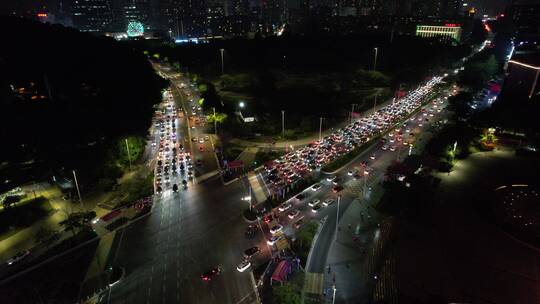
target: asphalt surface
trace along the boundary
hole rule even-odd
[[[269,253],[260,234],[252,240],[245,239],[243,232],[247,225],[241,215],[246,206],[240,199],[244,191],[241,182],[224,188],[219,179],[215,178],[198,185],[192,186],[190,190],[174,194],[170,193],[157,200],[151,215],[126,229],[118,249],[116,264],[126,269],[126,277],[112,289],[110,303],[254,303],[255,296],[249,272],[239,273],[236,269],[242,258],[243,250],[253,246],[259,246],[263,251],[253,261],[255,266],[269,258]],[[202,281],[200,277],[202,273],[218,265],[223,268],[222,274],[209,282]]]
[[[126,268],[126,276],[112,288],[109,303],[256,303],[255,291],[250,275],[250,270],[270,259],[270,247],[265,242],[270,236],[267,225],[262,225],[263,233],[258,232],[254,239],[246,239],[243,234],[247,224],[242,217],[242,212],[248,204],[241,199],[247,194],[247,183],[245,179],[224,187],[219,178],[215,177],[201,183],[190,183],[189,188],[176,193],[166,191],[161,195],[156,197],[152,214],[146,218],[126,228],[116,240],[115,265]],[[284,233],[292,237],[296,231],[290,225],[301,216],[307,219],[326,218],[306,270],[312,272],[324,272],[327,256],[335,235],[337,202],[314,213],[307,203],[316,198],[322,201],[329,197],[336,198],[337,194],[332,192],[333,185],[323,177],[321,189],[314,191],[308,188],[303,192],[308,196],[301,201],[292,198],[293,209],[298,209],[302,214],[292,220],[287,217],[289,210],[280,213],[279,222],[285,226]],[[366,186],[379,179],[384,169],[403,151],[399,149],[393,152],[389,150],[377,152],[377,159],[367,165],[375,167],[367,177]],[[363,178],[357,182],[345,172],[359,165],[356,161],[341,170],[346,189],[341,193],[340,210],[340,217],[358,195],[358,190],[353,189],[350,184],[364,183]],[[243,250],[253,246],[257,246],[263,251],[253,258],[251,268],[241,274],[236,268],[242,259]],[[221,266],[223,270],[221,274],[208,282],[201,280],[201,274],[216,266]],[[359,157],[368,159],[380,145],[375,145]],[[178,128],[182,133],[190,129]],[[180,138],[185,137],[186,133],[180,134]]]
[[[200,96],[195,87],[192,86],[190,81],[181,74],[172,72],[167,67],[156,64],[153,66],[165,77],[172,83],[171,89],[175,96],[175,101],[178,108],[183,110],[185,114],[185,118],[181,119],[182,123],[182,128],[185,128],[186,133],[182,140],[187,150],[191,152],[195,159],[201,159],[203,166],[195,170],[195,176],[202,176],[211,172],[217,172],[218,168],[217,160],[214,152],[214,148],[212,134],[206,132],[209,127],[206,122],[206,117],[202,110],[199,110],[199,106],[198,102]],[[206,137],[210,138],[201,143],[198,140]]]

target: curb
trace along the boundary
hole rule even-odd
[[[321,170],[321,173],[326,174],[334,174],[340,171],[344,168],[348,166],[352,163],[356,161],[357,161],[358,158],[362,156],[369,150],[370,150],[380,142],[377,141],[375,142],[369,146],[368,146],[359,154],[350,161],[339,168],[335,170],[330,172]],[[379,137],[378,135],[377,137]]]
[[[311,247],[309,252],[308,255],[306,262],[305,270],[307,271],[308,266],[310,263],[313,250],[314,247],[316,243],[321,230],[326,222],[326,220],[328,216],[326,216],[318,222],[321,224],[319,225],[316,233],[312,241]]]

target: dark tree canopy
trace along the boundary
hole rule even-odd
[[[10,152],[20,153],[16,149],[23,144],[40,153],[54,152],[60,145],[69,150],[70,146],[83,145],[104,138],[109,138],[126,134],[143,133],[149,127],[152,111],[152,106],[160,100],[160,91],[165,82],[155,75],[150,64],[143,55],[109,38],[97,37],[57,25],[44,24],[24,19],[8,17],[0,17],[0,32],[4,43],[0,49],[0,69],[2,76],[0,80],[0,134],[5,148],[0,152],[0,160],[10,156]],[[12,90],[22,87],[33,90],[46,99],[36,100],[19,98]]]
[[[71,169],[77,168],[82,188],[90,187],[99,179],[105,177],[113,180],[119,175],[117,141],[136,136],[144,137],[150,125],[154,105],[161,100],[161,90],[167,85],[166,81],[156,75],[145,55],[125,44],[106,37],[98,37],[58,25],[43,24],[35,21],[3,16],[0,20],[0,32],[3,42],[0,51],[0,137],[2,141],[0,152],[0,163],[9,162],[9,166],[1,168],[0,175],[11,182],[1,184],[0,189],[6,189],[31,180],[42,180],[61,176],[60,168],[66,168],[65,175],[71,175]]]

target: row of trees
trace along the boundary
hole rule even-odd
[[[0,134],[4,146],[0,151],[0,161],[18,162],[30,159],[49,167],[37,173],[47,176],[58,175],[57,168],[77,168],[82,186],[94,185],[101,178],[115,178],[128,163],[124,139],[128,139],[131,150],[132,159],[137,159],[142,152],[141,146],[151,122],[153,106],[161,100],[161,91],[168,83],[156,75],[146,57],[129,46],[110,38],[91,35],[57,25],[45,24],[25,19],[1,16],[0,21],[0,32],[7,42],[0,50],[0,68],[8,78],[0,84]],[[9,86],[27,88],[32,84],[46,99],[38,102],[18,97]]]

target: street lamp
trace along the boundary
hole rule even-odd
[[[283,110],[281,111],[282,117],[282,138],[285,139],[285,134],[284,123],[285,111]]]
[[[129,163],[129,167],[131,171],[132,168],[131,167],[132,165],[130,153],[128,141],[127,137],[125,140],[125,141],[127,152]]]
[[[222,76],[224,73],[224,49],[222,48],[220,49],[221,59],[221,66]]]
[[[374,71],[376,70],[377,60],[378,53],[378,49],[376,46],[374,49],[375,54],[374,52],[374,65],[373,69]]]
[[[215,134],[217,137],[217,123],[216,114],[215,107],[213,107],[214,123],[214,128]]]
[[[339,220],[339,210],[341,195],[338,195],[337,198],[337,203],[336,220],[335,237],[335,241],[337,241],[338,228]]]
[[[322,127],[323,117],[320,117],[320,121],[319,136],[319,142],[322,138]]]
[[[239,105],[240,108],[244,108],[245,106],[245,104],[242,100],[241,102],[240,100]]]
[[[517,65],[531,69],[536,70],[535,78],[534,79],[528,98],[531,99],[533,94],[536,87],[536,84],[538,81],[540,73],[540,67],[535,66],[523,63],[513,60],[509,60],[508,63],[513,63]]]
[[[79,187],[77,178],[75,170],[72,170],[72,171],[74,178],[75,183],[77,192],[78,194],[79,200],[81,204],[82,207],[84,208],[84,207],[81,196]]]

